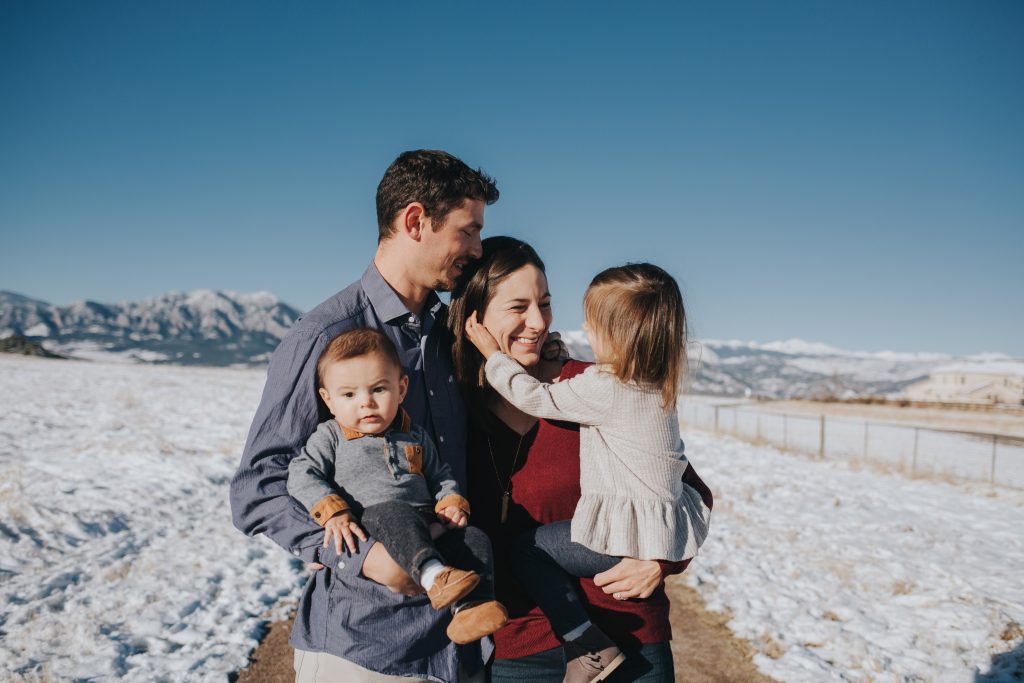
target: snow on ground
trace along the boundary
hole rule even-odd
[[[728,438],[693,431],[687,435],[687,453],[716,496],[710,537],[684,577],[705,599],[709,608],[731,614],[730,629],[755,645],[755,664],[765,673],[786,682],[903,680],[963,682],[977,680],[1024,680],[1024,492],[905,478],[832,461],[817,461]],[[1016,651],[992,667],[993,655]]]
[[[219,680],[244,666],[260,635],[261,622],[285,615],[282,598],[295,595],[302,572],[286,553],[264,538],[248,539],[232,527],[227,492],[265,376],[258,371],[120,365],[0,356],[0,676],[16,680],[179,681]]]
[[[266,618],[284,616],[283,598],[295,595],[303,575],[287,554],[263,538],[247,539],[231,526],[226,492],[264,379],[260,371],[107,364],[0,356],[0,674],[17,680],[178,681],[220,680],[244,665]],[[1018,649],[1006,666],[1024,669],[1020,624],[1024,624],[1024,493],[862,472],[835,461],[819,462],[696,432],[688,437],[688,453],[716,494],[712,535],[686,576],[714,609],[730,612],[735,633],[754,642],[759,668],[782,681],[863,680],[969,681],[976,669],[986,673],[994,654]]]

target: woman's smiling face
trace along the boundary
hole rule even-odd
[[[535,366],[541,359],[541,353],[552,319],[551,298],[546,277],[540,269],[530,263],[509,275],[495,287],[494,294],[484,312],[481,322],[496,339],[501,350],[525,367]]]

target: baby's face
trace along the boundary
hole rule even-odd
[[[373,353],[330,363],[327,367],[323,377],[323,386],[319,392],[330,411],[341,426],[367,434],[378,434],[386,430],[394,419],[408,388],[408,379],[384,354]]]

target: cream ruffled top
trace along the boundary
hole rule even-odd
[[[710,513],[697,491],[681,481],[688,464],[680,436],[676,411],[663,408],[661,394],[632,383],[621,383],[614,375],[594,365],[576,376],[555,384],[540,383],[506,354],[493,354],[485,366],[488,382],[506,399],[521,410],[536,417],[580,423],[581,496],[571,524],[571,540],[603,554],[643,559],[684,560],[693,557],[707,536]]]

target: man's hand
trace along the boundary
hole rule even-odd
[[[384,586],[393,592],[411,596],[424,593],[423,588],[414,581],[405,570],[396,563],[380,542],[373,545],[366,554],[362,567],[362,575],[367,579],[375,582]]]
[[[493,354],[500,351],[498,344],[494,337],[482,324],[477,321],[477,313],[474,311],[467,317],[465,329],[467,338],[474,344],[484,357],[485,359],[489,359]]]
[[[331,517],[324,525],[325,531],[323,543],[324,548],[328,547],[330,540],[334,538],[336,554],[341,555],[342,551],[342,541],[353,554],[357,551],[356,537],[365,542],[367,538],[364,532],[356,521],[350,510],[343,510]]]
[[[625,557],[616,565],[610,569],[594,576],[594,582],[607,594],[611,594],[616,600],[624,600],[632,598],[644,599],[649,597],[660,584],[663,578],[660,565],[654,560],[641,560]]]
[[[457,507],[452,506],[448,506],[437,512],[437,517],[450,529],[464,527],[468,525],[468,517],[466,513]]]

